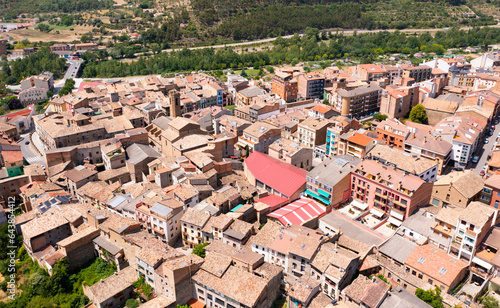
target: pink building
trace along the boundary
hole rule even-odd
[[[354,201],[357,201],[359,206],[369,210],[374,215],[380,218],[388,218],[388,222],[397,226],[420,206],[427,204],[429,202],[432,192],[432,183],[425,181],[414,175],[409,174],[373,160],[364,160],[357,165],[351,174],[351,195]]]

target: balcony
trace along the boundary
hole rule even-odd
[[[477,233],[471,230],[467,229],[465,231],[466,234],[474,238],[476,238],[477,234]]]
[[[445,227],[436,222],[433,226],[435,232],[443,234],[448,236],[452,236],[451,235],[452,232],[450,228],[446,228],[445,230]]]

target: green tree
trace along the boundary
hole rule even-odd
[[[248,76],[245,70],[243,68],[240,74],[242,77],[247,77]]]
[[[435,308],[443,308],[442,297],[440,296],[441,292],[441,289],[436,286],[437,287],[433,290],[424,290],[420,288],[417,289],[415,293],[417,297],[431,306]]]
[[[428,117],[426,111],[425,107],[421,104],[416,104],[418,105],[414,106],[410,112],[410,116],[409,117],[412,122],[418,123],[427,124]]]
[[[487,308],[500,308],[499,303],[495,298],[491,296],[488,296],[483,299],[482,304]]]
[[[374,119],[377,120],[382,121],[386,119],[387,119],[388,116],[380,113],[375,113],[373,116]]]
[[[203,258],[205,258],[206,254],[205,247],[209,244],[207,243],[202,243],[198,245],[193,249],[192,253],[199,256]]]
[[[138,301],[135,299],[131,298],[127,300],[125,306],[129,308],[136,308],[140,305]]]

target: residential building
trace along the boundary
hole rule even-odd
[[[422,157],[415,157],[405,152],[389,146],[376,144],[371,150],[365,158],[378,161],[383,164],[397,169],[407,173],[415,175],[426,181],[433,182],[437,181],[438,169],[438,163],[437,161]]]
[[[223,132],[229,132],[233,133],[238,136],[242,136],[245,129],[249,127],[249,126],[253,124],[249,121],[230,115],[224,115],[219,118],[214,120],[214,131],[216,135]]]
[[[172,200],[165,201],[162,201],[149,208],[150,218],[149,224],[152,234],[156,236],[163,241],[173,245],[177,240],[181,232],[181,224],[180,220],[184,212],[183,205]]]
[[[386,119],[378,124],[376,129],[378,136],[378,138],[386,141],[386,145],[391,146],[400,150],[404,148],[404,142],[406,138],[410,133],[410,129],[396,119]]]
[[[288,73],[282,72],[276,72],[272,80],[272,93],[274,93],[282,99],[288,103],[292,102],[297,100],[297,95],[298,89],[297,80],[294,80],[293,75]]]
[[[459,171],[454,171],[444,176],[435,182],[434,185],[431,198],[431,204],[435,206],[446,207],[458,207],[463,208],[467,207],[470,202],[478,200],[483,189],[483,182],[482,178],[471,170],[465,172]]]
[[[375,64],[360,64],[358,65],[349,67],[349,71],[350,73],[359,75],[362,78],[360,79],[367,82],[384,81],[388,76],[387,70],[382,67]]]
[[[336,112],[331,106],[320,103],[309,110],[309,117],[313,117],[330,119],[331,118],[336,114]]]
[[[500,198],[500,175],[495,174],[488,178],[484,182],[484,186],[481,192],[480,201],[497,209],[499,208]]]
[[[418,157],[425,157],[439,162],[438,174],[440,176],[446,166],[452,158],[453,151],[452,150],[452,144],[441,137],[431,133],[432,129],[430,126],[411,123],[410,132],[406,138],[404,144],[404,151],[412,154]]]
[[[327,137],[327,128],[333,124],[328,119],[315,117],[310,117],[298,124],[298,131],[297,138],[300,144],[313,148],[317,145],[325,144]]]
[[[124,305],[127,300],[134,297],[134,287],[132,283],[137,280],[136,269],[130,266],[121,271],[113,274],[107,278],[100,281],[89,287],[83,285],[83,292],[97,308],[115,307]]]
[[[203,243],[202,234],[202,230],[207,222],[209,221],[211,215],[209,213],[191,208],[187,208],[180,220],[181,224],[182,236],[183,244],[192,248],[202,243]]]
[[[388,118],[392,118],[399,119],[404,117],[410,112],[412,107],[418,103],[419,94],[418,96],[419,86],[410,86],[410,87],[386,88],[386,91],[383,91],[381,95],[380,106],[380,113],[388,116]]]
[[[375,308],[380,306],[386,297],[390,287],[389,285],[377,277],[371,280],[361,274],[348,286],[343,290],[341,295],[342,301],[348,308],[366,307]]]
[[[432,183],[427,182],[412,174],[407,174],[404,172],[372,160],[365,160],[358,164],[351,173],[351,194],[353,199],[363,203],[364,209],[369,208],[372,214],[380,217],[389,216],[389,222],[397,226],[419,207],[428,203],[432,192]]]
[[[305,188],[307,171],[301,169],[259,152],[253,152],[244,162],[244,172],[250,184],[266,190],[271,194],[277,195],[283,197],[292,201],[298,198]],[[281,179],[287,178],[286,182]]]
[[[269,147],[269,156],[280,160],[284,162],[305,170],[308,171],[312,169],[313,149],[304,145],[300,144],[288,139],[280,138],[272,143]]]
[[[339,116],[334,119],[330,119],[332,125],[327,128],[326,149],[326,153],[325,151],[326,156],[333,156],[338,154],[338,145],[340,140],[340,136],[352,129],[353,130],[357,130],[362,128],[362,124],[358,120],[343,116]]]
[[[72,195],[76,195],[76,191],[83,186],[88,183],[93,181],[97,181],[97,171],[93,168],[86,166],[82,166],[80,165],[70,170],[65,173],[67,187],[69,191]]]
[[[297,79],[298,81],[298,93],[300,97],[307,99],[315,98],[322,99],[324,95],[325,76],[318,72],[309,72],[311,73],[306,73],[299,75]]]
[[[49,72],[42,72],[40,75],[34,76],[29,77],[24,79],[20,82],[21,88],[22,91],[27,90],[31,88],[43,89],[52,91],[54,88],[54,82],[53,73]]]
[[[265,90],[262,89],[256,86],[252,86],[241,90],[236,93],[235,104],[236,106],[240,106],[251,105],[252,103],[252,99],[260,95],[262,95],[266,94]]]
[[[48,96],[47,94],[48,90],[40,88],[30,88],[20,92],[18,95],[18,98],[21,102],[23,106],[26,106],[32,104],[36,104],[45,100],[49,97]]]
[[[480,202],[471,202],[463,211],[456,224],[455,234],[452,237],[452,241],[448,253],[453,256],[470,264],[476,252],[482,241],[496,221],[497,219],[497,211],[491,207],[487,206]]]
[[[92,50],[97,49],[97,44],[93,43],[82,43],[78,44],[74,44],[76,45],[74,47],[76,51],[82,51],[84,52],[88,50]]]
[[[422,103],[426,110],[429,125],[433,126],[437,124],[446,118],[454,115],[463,99],[453,100],[446,100],[444,99],[427,97]]]
[[[211,216],[207,223],[205,225],[202,230],[202,241],[211,243],[223,240],[224,234],[228,227],[233,223],[234,219],[228,215],[224,214],[221,214],[217,216]]]
[[[356,131],[350,131],[340,136],[337,148],[338,155],[350,155],[358,158],[363,159],[370,150],[377,144],[376,140],[370,137],[365,134],[360,133]]]
[[[402,77],[405,78],[412,78],[417,83],[427,80],[431,78],[432,68],[426,65],[415,66],[407,65],[403,65],[401,66],[402,72]]]
[[[435,217],[435,222],[433,225],[431,230],[432,232],[429,237],[429,243],[446,252],[448,252],[450,248],[452,242],[452,238],[456,232],[457,223],[465,208],[442,207]]]
[[[306,189],[305,193],[312,198],[317,200],[326,205],[328,209],[335,208],[341,203],[345,202],[351,198],[351,183],[350,172],[360,163],[360,159],[350,155],[334,156],[324,161],[309,172],[306,178]]]
[[[351,90],[339,89],[335,98],[332,104],[334,108],[340,111],[341,115],[354,117],[358,119],[370,115],[379,111],[382,91],[382,88],[376,85],[364,85]]]
[[[281,137],[281,130],[274,126],[265,122],[260,122],[260,121],[253,124],[248,127],[243,131],[243,135],[239,138],[238,143],[241,147],[249,150],[249,152],[255,152],[268,153],[269,147],[272,143]]]
[[[125,160],[126,160],[125,151],[122,146],[121,142],[117,141],[119,142],[111,143],[111,142],[101,145],[102,160],[106,169],[117,169],[122,167],[126,165]]]

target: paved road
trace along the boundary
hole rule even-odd
[[[493,133],[493,136],[489,137],[487,134],[487,137],[490,143],[486,144],[485,145],[482,139],[479,144],[475,154],[473,156],[477,155],[481,156],[477,164],[471,163],[473,164],[469,167],[477,174],[479,174],[482,169],[487,162],[487,158],[489,153],[490,153],[496,142],[497,136],[499,136],[500,132],[500,125],[496,125],[496,127]],[[499,141],[500,143],[500,139],[499,137]]]
[[[43,165],[41,166],[45,166],[45,161],[43,157],[44,156],[39,156],[37,152],[32,148],[31,141],[28,133],[24,135],[21,135],[21,140],[20,138],[19,144],[20,144],[23,157],[28,163],[29,164],[34,164],[39,163]],[[26,141],[29,141],[29,144],[26,144]]]
[[[361,30],[355,29],[339,30],[339,33],[345,35],[350,36],[355,33],[359,34],[366,33],[376,33],[384,31],[391,32],[400,31],[398,32],[407,33],[436,32],[444,30],[448,30],[450,28],[441,28],[437,29],[402,29],[404,30],[391,29],[383,30],[385,29],[371,30]],[[256,40],[237,43],[225,44],[209,46],[191,47],[186,48],[192,50],[211,48],[218,49],[228,47],[242,46],[249,45],[271,42],[277,39],[277,37],[273,38],[269,38]],[[184,49],[182,48],[178,48],[176,49],[165,49],[160,52],[169,52]],[[323,31],[330,31],[335,33],[338,29],[324,29]],[[281,37],[287,39],[292,37],[295,35],[286,35]],[[468,30],[473,27],[461,27],[460,30]],[[136,57],[145,54],[143,53],[134,53]],[[496,25],[487,26],[490,27],[500,27],[500,23]],[[301,37],[305,34],[297,34]]]
[[[54,85],[54,92],[56,93],[64,86],[66,79],[75,79],[82,63],[83,63],[83,60],[79,59],[77,60],[67,60],[67,61],[70,65],[62,79]]]

